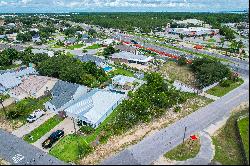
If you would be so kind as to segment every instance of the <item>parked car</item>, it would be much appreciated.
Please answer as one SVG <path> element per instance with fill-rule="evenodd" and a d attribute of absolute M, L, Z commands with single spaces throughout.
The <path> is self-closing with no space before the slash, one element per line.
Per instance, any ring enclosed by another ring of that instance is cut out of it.
<path fill-rule="evenodd" d="M 64 131 L 62 130 L 58 130 L 54 132 L 42 143 L 42 147 L 46 149 L 51 148 L 54 143 L 58 141 L 58 140 L 64 136 Z"/>
<path fill-rule="evenodd" d="M 42 110 L 37 110 L 35 111 L 31 114 L 28 116 L 27 120 L 30 124 L 31 123 L 35 121 L 41 117 L 41 116 L 45 115 L 45 112 Z"/>

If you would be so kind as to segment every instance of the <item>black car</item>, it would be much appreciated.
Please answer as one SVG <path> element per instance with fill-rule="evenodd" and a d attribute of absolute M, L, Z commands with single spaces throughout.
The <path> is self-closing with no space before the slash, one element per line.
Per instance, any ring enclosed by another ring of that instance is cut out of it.
<path fill-rule="evenodd" d="M 130 41 L 134 44 L 138 44 L 139 43 L 134 40 L 132 40 Z"/>
<path fill-rule="evenodd" d="M 64 136 L 64 131 L 62 130 L 57 130 L 57 131 L 52 133 L 42 144 L 42 147 L 46 149 L 51 148 L 54 143 Z"/>

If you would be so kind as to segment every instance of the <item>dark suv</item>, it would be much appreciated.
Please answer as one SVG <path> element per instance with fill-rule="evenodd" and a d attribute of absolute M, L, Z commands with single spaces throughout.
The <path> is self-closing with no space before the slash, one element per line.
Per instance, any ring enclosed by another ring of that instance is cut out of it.
<path fill-rule="evenodd" d="M 51 148 L 54 143 L 64 136 L 64 131 L 62 130 L 57 130 L 57 131 L 52 133 L 42 144 L 42 147 L 46 149 Z"/>

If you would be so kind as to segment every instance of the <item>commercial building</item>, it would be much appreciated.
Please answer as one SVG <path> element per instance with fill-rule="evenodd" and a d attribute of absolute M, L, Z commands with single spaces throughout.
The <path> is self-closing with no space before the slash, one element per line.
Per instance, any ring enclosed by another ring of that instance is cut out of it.
<path fill-rule="evenodd" d="M 147 65 L 148 63 L 149 62 L 153 60 L 155 58 L 151 57 L 147 57 L 143 55 L 138 55 L 128 52 L 123 51 L 121 52 L 112 54 L 111 60 L 114 61 L 118 62 L 131 63 L 135 63 L 143 65 Z"/>
<path fill-rule="evenodd" d="M 179 34 L 181 34 L 185 36 L 194 36 L 211 35 L 215 35 L 219 33 L 219 29 L 213 29 L 201 27 L 191 27 L 187 28 L 168 28 L 166 29 L 166 33 L 173 34 L 181 35 Z"/>

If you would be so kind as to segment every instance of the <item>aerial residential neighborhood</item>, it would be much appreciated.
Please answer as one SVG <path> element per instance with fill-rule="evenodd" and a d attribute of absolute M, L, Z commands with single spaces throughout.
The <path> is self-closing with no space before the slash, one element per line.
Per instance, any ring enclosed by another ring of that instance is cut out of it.
<path fill-rule="evenodd" d="M 178 0 L 174 2 L 169 0 L 145 1 L 117 0 L 113 1 L 43 0 L 1 0 L 0 6 L 0 165 L 249 165 L 249 9 L 247 0 L 224 1 L 226 0 L 208 2 L 191 0 L 186 1 Z"/>

